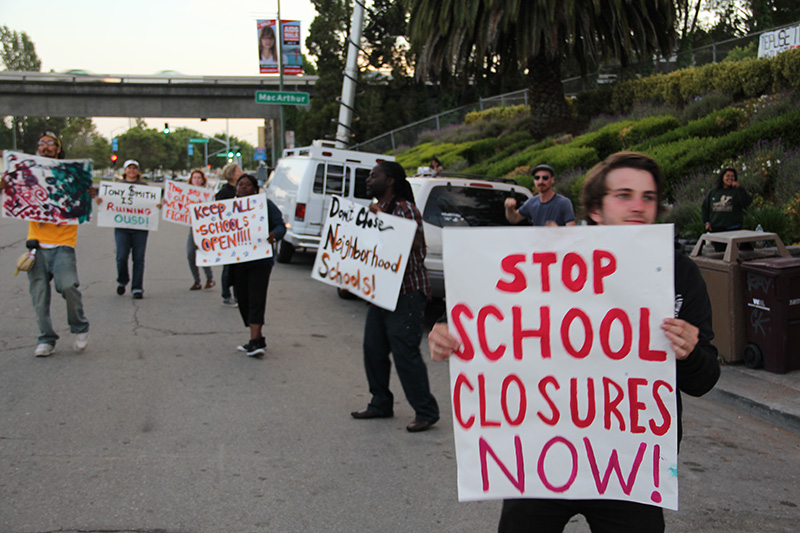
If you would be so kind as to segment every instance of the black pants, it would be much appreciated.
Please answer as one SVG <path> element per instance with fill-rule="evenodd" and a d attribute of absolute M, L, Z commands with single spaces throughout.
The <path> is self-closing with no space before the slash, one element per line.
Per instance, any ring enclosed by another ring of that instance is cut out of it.
<path fill-rule="evenodd" d="M 270 274 L 273 265 L 267 258 L 254 261 L 244 262 L 231 265 L 231 270 L 234 277 L 234 286 L 238 301 L 238 309 L 246 327 L 252 324 L 261 325 L 265 324 L 265 312 Z"/>
<path fill-rule="evenodd" d="M 611 500 L 569 500 L 547 499 L 504 499 L 498 533 L 560 533 L 573 516 L 581 514 L 585 517 L 593 533 L 663 533 L 665 528 L 662 508 L 634 502 Z"/>

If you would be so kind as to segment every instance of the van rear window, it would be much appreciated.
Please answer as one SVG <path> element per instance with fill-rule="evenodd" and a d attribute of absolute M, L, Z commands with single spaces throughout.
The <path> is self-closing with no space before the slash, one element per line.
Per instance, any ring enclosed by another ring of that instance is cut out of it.
<path fill-rule="evenodd" d="M 423 214 L 423 220 L 438 227 L 457 226 L 504 226 L 511 225 L 505 218 L 504 200 L 510 196 L 514 196 L 520 206 L 528 198 L 521 194 L 505 190 L 440 185 L 433 188 L 430 193 Z"/>
<path fill-rule="evenodd" d="M 313 188 L 313 192 L 318 194 L 348 196 L 350 185 L 349 181 L 350 173 L 350 169 L 340 165 L 319 163 L 317 166 Z"/>

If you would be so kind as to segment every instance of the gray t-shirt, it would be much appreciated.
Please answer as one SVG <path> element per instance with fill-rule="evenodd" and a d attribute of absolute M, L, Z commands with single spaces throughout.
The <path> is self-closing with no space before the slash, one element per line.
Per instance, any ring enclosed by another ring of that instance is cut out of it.
<path fill-rule="evenodd" d="M 575 220 L 574 211 L 571 201 L 563 195 L 556 194 L 551 200 L 545 203 L 540 202 L 540 196 L 538 195 L 527 200 L 519 209 L 519 213 L 529 219 L 534 226 L 545 226 L 548 221 L 554 221 L 557 225 L 562 226 Z"/>

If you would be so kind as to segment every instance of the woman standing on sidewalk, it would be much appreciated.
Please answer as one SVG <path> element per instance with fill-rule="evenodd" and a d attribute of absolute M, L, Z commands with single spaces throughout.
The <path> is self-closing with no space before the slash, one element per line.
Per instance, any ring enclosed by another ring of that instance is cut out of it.
<path fill-rule="evenodd" d="M 187 258 L 194 283 L 189 289 L 193 291 L 202 289 L 201 280 L 199 270 L 196 264 L 196 253 L 197 247 L 194 241 L 192 229 L 190 227 L 186 248 Z M 199 169 L 193 169 L 189 179 L 189 184 L 198 187 L 206 187 L 207 179 L 203 171 Z M 215 284 L 211 267 L 205 266 L 203 270 L 206 278 L 205 289 L 213 288 Z"/>
<path fill-rule="evenodd" d="M 274 257 L 265 258 L 232 264 L 231 269 L 238 298 L 238 307 L 245 326 L 250 328 L 250 341 L 243 345 L 236 348 L 240 351 L 246 352 L 248 356 L 255 357 L 263 355 L 266 349 L 266 343 L 263 333 L 263 327 L 265 320 L 265 312 L 270 274 L 274 263 Z M 280 210 L 271 200 L 267 199 L 268 217 L 268 235 L 267 240 L 272 246 L 285 235 L 286 229 Z M 259 186 L 255 177 L 244 173 L 238 180 L 236 188 L 236 197 L 242 197 L 258 194 Z"/>

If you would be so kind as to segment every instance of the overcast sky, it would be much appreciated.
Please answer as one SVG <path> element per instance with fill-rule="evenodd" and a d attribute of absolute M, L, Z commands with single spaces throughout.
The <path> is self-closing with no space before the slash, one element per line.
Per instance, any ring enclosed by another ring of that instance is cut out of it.
<path fill-rule="evenodd" d="M 20 0 L 0 0 L 0 23 L 15 31 L 27 33 L 35 45 L 37 54 L 42 62 L 41 70 L 61 72 L 78 69 L 98 74 L 153 74 L 166 69 L 189 75 L 222 76 L 259 76 L 255 20 L 277 18 L 278 0 L 140 0 L 128 3 L 105 0 L 43 0 L 35 2 Z M 280 5 L 282 20 L 300 20 L 304 53 L 308 29 L 317 13 L 309 0 L 283 0 Z M 226 130 L 225 119 L 210 119 L 202 124 L 199 120 L 157 118 L 146 121 L 149 127 L 161 128 L 168 121 L 171 127 L 188 127 L 210 135 Z M 239 119 L 230 121 L 230 133 L 255 145 L 257 141 L 256 127 L 264 121 Z M 124 132 L 129 126 L 129 120 L 117 118 L 95 119 L 101 133 L 107 137 Z"/>

